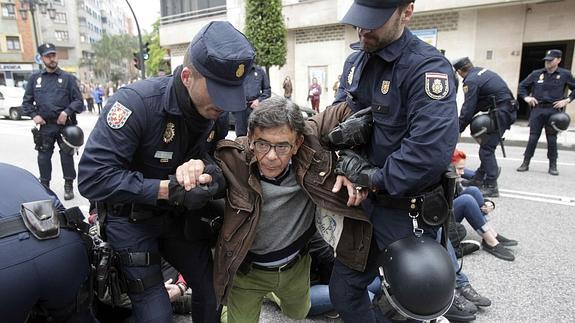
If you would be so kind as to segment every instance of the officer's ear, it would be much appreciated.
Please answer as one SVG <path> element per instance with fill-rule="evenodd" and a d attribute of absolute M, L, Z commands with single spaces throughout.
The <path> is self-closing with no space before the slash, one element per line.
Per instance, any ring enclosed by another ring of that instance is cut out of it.
<path fill-rule="evenodd" d="M 180 76 L 182 83 L 187 87 L 189 87 L 191 85 L 192 79 L 192 71 L 187 67 L 183 67 Z"/>

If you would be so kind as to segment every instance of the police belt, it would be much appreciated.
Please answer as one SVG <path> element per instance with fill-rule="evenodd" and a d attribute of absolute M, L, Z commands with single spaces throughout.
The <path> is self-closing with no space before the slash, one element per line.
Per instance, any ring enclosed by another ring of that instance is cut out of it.
<path fill-rule="evenodd" d="M 536 106 L 536 108 L 553 108 L 554 103 L 538 103 Z"/>
<path fill-rule="evenodd" d="M 418 195 L 407 197 L 396 197 L 385 194 L 377 193 L 375 196 L 376 205 L 379 206 L 388 208 L 412 211 L 421 209 L 421 206 L 427 196 L 431 196 L 438 192 L 442 192 L 443 190 L 442 186 L 438 185 L 437 187 L 428 192 Z"/>
<path fill-rule="evenodd" d="M 0 219 L 0 239 L 17 234 L 24 232 L 29 232 L 28 228 L 25 226 L 24 221 L 18 213 L 18 216 L 12 217 L 5 219 Z M 59 227 L 72 230 L 78 229 L 86 233 L 88 224 L 81 222 L 84 224 L 73 222 L 69 219 L 73 218 L 69 214 L 76 212 L 75 208 L 71 208 L 73 209 L 68 209 L 64 212 L 58 212 L 56 216 L 58 217 L 59 221 Z"/>

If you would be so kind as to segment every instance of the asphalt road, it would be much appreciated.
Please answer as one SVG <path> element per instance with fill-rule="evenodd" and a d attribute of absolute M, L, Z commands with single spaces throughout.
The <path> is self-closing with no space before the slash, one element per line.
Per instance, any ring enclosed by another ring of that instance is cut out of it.
<path fill-rule="evenodd" d="M 575 322 L 575 316 L 572 312 L 575 305 L 575 236 L 571 231 L 575 224 L 575 150 L 560 150 L 558 168 L 561 176 L 550 176 L 547 172 L 548 167 L 545 149 L 538 149 L 532 161 L 529 173 L 519 173 L 514 170 L 521 164 L 524 146 L 510 146 L 506 147 L 508 157 L 503 159 L 497 151 L 502 172 L 499 181 L 501 197 L 495 199 L 496 209 L 490 217 L 490 224 L 501 234 L 519 241 L 519 245 L 513 249 L 517 259 L 512 263 L 501 260 L 481 250 L 464 258 L 463 268 L 475 289 L 492 300 L 492 306 L 478 313 L 476 322 Z M 32 137 L 30 130 L 33 125 L 31 120 L 12 121 L 0 119 L 0 161 L 14 164 L 24 168 L 37 175 L 36 153 L 33 149 Z M 260 322 L 293 322 L 281 314 L 273 304 L 264 304 Z M 58 152 L 53 156 L 53 174 L 52 187 L 59 196 L 63 196 L 63 182 Z M 477 145 L 463 142 L 459 148 L 468 152 L 469 166 L 474 167 L 478 166 Z M 85 113 L 79 116 L 79 124 L 88 136 L 97 116 Z M 64 202 L 68 206 L 88 204 L 87 200 L 79 196 L 76 188 L 76 199 Z M 321 317 L 315 317 L 302 322 L 342 322 Z M 469 238 L 480 241 L 479 236 L 468 227 Z M 191 322 L 191 318 L 179 316 L 177 322 Z"/>

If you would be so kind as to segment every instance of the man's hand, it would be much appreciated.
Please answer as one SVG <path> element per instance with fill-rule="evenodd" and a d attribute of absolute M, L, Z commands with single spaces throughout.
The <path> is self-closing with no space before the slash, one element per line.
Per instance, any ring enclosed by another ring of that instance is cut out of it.
<path fill-rule="evenodd" d="M 68 115 L 67 114 L 65 111 L 62 111 L 59 115 L 57 120 L 57 124 L 60 125 L 64 125 L 66 124 Z"/>
<path fill-rule="evenodd" d="M 37 115 L 33 118 L 33 122 L 34 121 L 36 125 L 45 125 L 46 123 L 42 116 L 38 115 Z"/>
<path fill-rule="evenodd" d="M 225 188 L 226 184 L 225 179 L 220 168 L 215 165 L 206 165 L 203 171 L 206 172 L 199 175 L 198 178 L 197 185 L 189 190 L 185 189 L 175 175 L 169 175 L 168 194 L 168 204 L 175 206 L 183 206 L 189 210 L 193 210 L 201 208 L 209 201 L 219 196 Z"/>
<path fill-rule="evenodd" d="M 341 150 L 334 171 L 338 175 L 342 175 L 348 178 L 354 185 L 369 189 L 373 189 L 372 178 L 373 174 L 377 172 L 378 168 L 370 164 L 370 162 L 352 150 Z"/>
<path fill-rule="evenodd" d="M 363 187 L 356 186 L 348 179 L 344 176 L 338 175 L 335 183 L 331 191 L 335 193 L 339 192 L 343 185 L 346 187 L 348 192 L 348 199 L 347 206 L 359 206 L 363 200 L 367 198 L 368 194 L 368 190 L 361 188 Z"/>
<path fill-rule="evenodd" d="M 178 167 L 176 171 L 176 177 L 179 184 L 184 187 L 186 191 L 188 191 L 194 188 L 198 185 L 211 183 L 211 176 L 207 174 L 203 174 L 205 165 L 202 160 L 192 159 Z"/>
<path fill-rule="evenodd" d="M 170 278 L 164 283 L 165 287 L 165 288 L 169 296 L 170 302 L 173 302 L 182 295 L 180 289 L 177 284 L 174 284 L 172 279 Z"/>
<path fill-rule="evenodd" d="M 569 98 L 565 99 L 564 99 L 556 101 L 553 104 L 553 108 L 556 109 L 561 109 L 567 106 L 570 102 Z"/>
<path fill-rule="evenodd" d="M 250 105 L 250 108 L 254 109 L 258 107 L 259 103 L 259 101 L 260 100 L 256 99 L 252 101 Z"/>
<path fill-rule="evenodd" d="M 524 100 L 531 108 L 535 107 L 538 103 L 538 100 L 535 98 L 531 96 L 528 96 L 524 98 Z"/>

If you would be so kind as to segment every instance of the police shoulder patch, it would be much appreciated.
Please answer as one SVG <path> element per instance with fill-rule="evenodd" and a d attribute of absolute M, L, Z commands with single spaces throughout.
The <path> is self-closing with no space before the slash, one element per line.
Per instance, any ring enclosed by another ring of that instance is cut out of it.
<path fill-rule="evenodd" d="M 469 86 L 465 85 L 463 87 L 463 92 L 466 93 L 468 92 L 468 87 Z"/>
<path fill-rule="evenodd" d="M 427 72 L 429 73 L 425 73 L 425 92 L 431 99 L 438 100 L 445 98 L 449 92 L 449 88 L 448 75 L 443 73 Z"/>
<path fill-rule="evenodd" d="M 126 122 L 132 113 L 132 111 L 117 101 L 114 104 L 108 112 L 106 118 L 108 126 L 113 129 L 120 129 Z"/>

